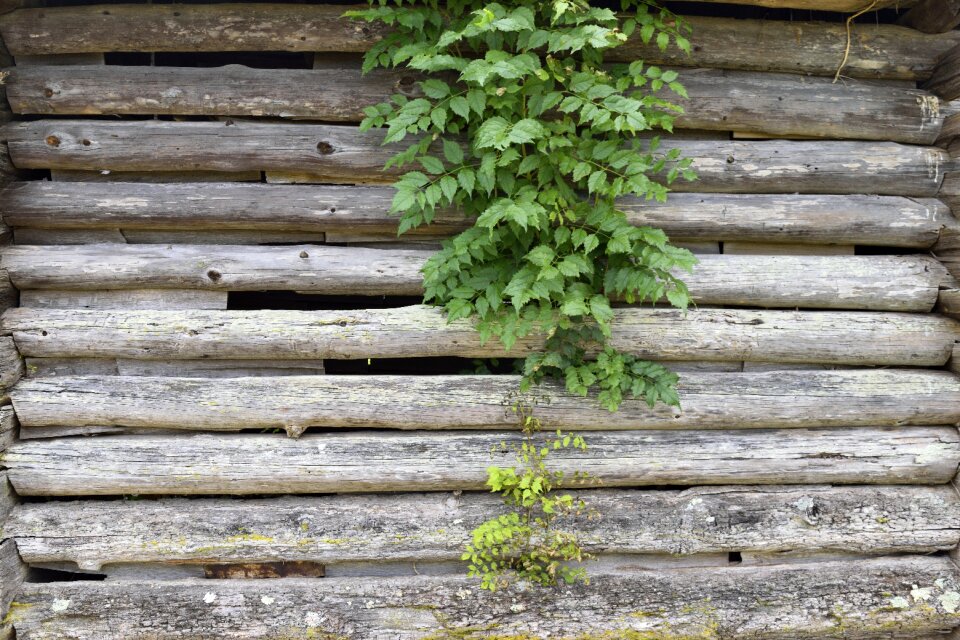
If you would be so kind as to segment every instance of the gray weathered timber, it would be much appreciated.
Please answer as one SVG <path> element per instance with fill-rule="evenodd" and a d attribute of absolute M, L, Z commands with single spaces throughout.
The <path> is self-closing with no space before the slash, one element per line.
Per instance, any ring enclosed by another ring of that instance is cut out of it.
<path fill-rule="evenodd" d="M 733 241 L 724 243 L 723 254 L 754 255 L 793 255 L 816 256 L 830 256 L 855 255 L 855 246 L 833 244 L 825 245 L 774 243 L 763 243 Z"/>
<path fill-rule="evenodd" d="M 107 375 L 144 376 L 166 376 L 204 378 L 222 378 L 288 375 L 314 375 L 324 373 L 324 360 L 311 360 L 246 359 L 234 360 L 199 359 L 195 360 L 147 360 L 79 357 L 81 358 L 26 358 L 27 376 L 34 377 Z M 720 370 L 740 370 L 740 363 L 699 363 L 703 366 L 714 365 Z"/>
<path fill-rule="evenodd" d="M 155 121 L 115 122 L 71 120 L 42 120 L 5 124 L 0 131 L 7 140 L 13 162 L 19 169 L 81 169 L 141 171 L 198 170 L 239 171 L 253 170 L 302 172 L 314 175 L 318 180 L 351 184 L 391 181 L 399 170 L 383 171 L 384 164 L 397 149 L 380 145 L 384 133 L 377 131 L 360 132 L 355 126 L 250 122 L 173 122 Z M 675 182 L 673 190 L 739 193 L 870 193 L 883 195 L 932 196 L 937 194 L 949 157 L 943 149 L 886 142 L 794 141 L 739 141 L 676 139 L 669 144 L 691 160 L 700 178 L 695 182 Z"/>
<path fill-rule="evenodd" d="M 262 177 L 260 171 L 233 172 L 229 171 L 173 171 L 149 172 L 78 170 L 61 170 L 56 169 L 50 171 L 52 182 L 108 182 L 153 183 L 238 182 L 260 182 Z"/>
<path fill-rule="evenodd" d="M 0 389 L 6 389 L 13 385 L 24 374 L 24 363 L 11 337 L 0 337 Z"/>
<path fill-rule="evenodd" d="M 516 432 L 384 433 L 380 431 L 359 431 L 342 434 L 308 434 L 296 440 L 283 435 L 227 434 L 121 435 L 20 441 L 0 457 L 19 496 L 146 495 L 220 495 L 473 490 L 484 489 L 488 465 L 510 466 L 515 458 L 499 449 L 502 442 L 518 442 Z M 941 484 L 952 480 L 960 463 L 960 439 L 954 427 L 837 428 L 833 429 L 617 431 L 590 433 L 587 452 L 554 451 L 552 466 L 572 478 L 575 470 L 587 470 L 606 487 L 636 487 L 662 485 L 751 484 Z"/>
<path fill-rule="evenodd" d="M 215 379 L 110 375 L 23 379 L 13 391 L 13 404 L 23 426 L 116 426 L 205 430 L 235 430 L 239 428 L 286 428 L 293 436 L 310 427 L 364 427 L 435 430 L 440 429 L 501 429 L 516 426 L 516 417 L 510 409 L 519 380 L 514 376 L 361 376 L 339 375 Z M 787 371 L 748 373 L 714 372 L 683 373 L 678 389 L 683 409 L 659 405 L 652 410 L 641 400 L 626 400 L 618 412 L 606 412 L 593 400 L 570 395 L 557 386 L 545 383 L 539 390 L 544 399 L 536 411 L 550 427 L 584 430 L 635 429 L 687 429 L 954 424 L 960 422 L 960 381 L 950 372 L 886 369 Z"/>
<path fill-rule="evenodd" d="M 20 295 L 20 306 L 24 308 L 65 309 L 147 309 L 170 310 L 202 309 L 209 310 L 225 310 L 227 306 L 227 293 L 222 291 L 185 290 L 167 289 L 133 289 L 86 291 L 45 290 L 23 290 Z"/>
<path fill-rule="evenodd" d="M 919 2 L 901 17 L 898 23 L 925 33 L 939 34 L 950 31 L 960 24 L 960 0 L 919 0 Z"/>
<path fill-rule="evenodd" d="M 394 191 L 389 187 L 362 187 L 244 184 L 240 183 L 202 184 L 61 183 L 26 180 L 7 187 L 0 200 L 0 210 L 6 223 L 17 228 L 58 229 L 123 228 L 128 235 L 133 229 L 175 231 L 241 230 L 271 232 L 339 232 L 359 236 L 396 236 L 397 218 L 388 214 Z M 935 243 L 943 226 L 954 222 L 949 208 L 937 199 L 852 195 L 796 195 L 675 193 L 664 203 L 625 197 L 620 205 L 634 224 L 661 227 L 673 238 L 691 240 L 730 240 L 821 244 L 828 243 L 929 248 Z M 444 212 L 430 225 L 403 237 L 450 234 L 466 227 L 467 221 L 455 212 Z"/>
<path fill-rule="evenodd" d="M 628 575 L 596 575 L 590 585 L 547 590 L 516 586 L 491 594 L 480 590 L 476 581 L 461 577 L 352 578 L 262 581 L 227 580 L 72 582 L 24 585 L 13 621 L 19 640 L 58 640 L 69 637 L 109 640 L 239 639 L 254 636 L 271 640 L 309 638 L 384 640 L 424 640 L 428 638 L 552 638 L 748 638 L 756 640 L 806 640 L 842 637 L 860 639 L 889 638 L 891 629 L 906 638 L 949 629 L 960 622 L 955 602 L 960 595 L 960 570 L 946 557 L 889 558 L 861 561 L 833 562 L 765 567 L 707 567 L 688 570 L 647 570 Z"/>
<path fill-rule="evenodd" d="M 7 472 L 4 470 L 0 470 L 0 538 L 6 538 L 3 528 L 9 514 L 17 503 L 17 498 L 7 478 Z"/>
<path fill-rule="evenodd" d="M 221 244 L 244 245 L 270 244 L 323 243 L 326 239 L 324 233 L 288 232 L 284 231 L 272 232 L 240 230 L 154 230 L 132 229 L 53 229 L 19 228 L 14 230 L 15 243 L 23 245 L 54 245 L 111 243 L 134 244 Z"/>
<path fill-rule="evenodd" d="M 0 544 L 0 613 L 3 617 L 0 621 L 0 638 L 9 638 L 8 620 L 7 613 L 27 575 L 27 568 L 18 555 L 16 544 L 13 540 L 2 540 Z M 0 483 L 6 482 L 0 475 Z"/>
<path fill-rule="evenodd" d="M 16 441 L 19 422 L 17 420 L 12 406 L 6 405 L 0 408 L 0 452 L 2 452 Z M 0 508 L 0 525 L 2 525 L 3 517 L 2 508 Z M 0 479 L 0 486 L 6 480 Z M 4 502 L 1 498 L 0 502 Z"/>
<path fill-rule="evenodd" d="M 932 76 L 923 86 L 946 101 L 956 100 L 960 95 L 960 44 L 945 53 L 938 63 Z"/>
<path fill-rule="evenodd" d="M 39 229 L 26 228 L 22 229 L 14 229 L 14 244 L 29 245 L 57 245 L 80 244 L 126 243 L 126 240 L 120 229 L 108 229 L 104 228 L 96 229 Z"/>
<path fill-rule="evenodd" d="M 421 295 L 422 287 L 421 267 L 434 251 L 305 245 L 291 246 L 170 245 L 99 245 L 21 246 L 8 248 L 0 258 L 0 264 L 18 289 L 101 290 L 149 289 L 194 289 L 220 291 L 288 290 L 328 295 Z M 889 256 L 767 256 L 702 254 L 692 273 L 677 273 L 687 284 L 694 301 L 700 304 L 903 311 L 930 311 L 935 304 L 940 285 L 948 279 L 947 269 L 935 258 L 921 255 Z"/>
<path fill-rule="evenodd" d="M 249 500 L 230 499 L 137 501 L 84 501 L 24 504 L 15 509 L 4 528 L 4 535 L 16 538 L 22 558 L 29 563 L 74 562 L 82 570 L 98 571 L 105 565 L 127 563 L 176 563 L 312 561 L 328 564 L 401 561 L 434 562 L 457 561 L 474 527 L 503 511 L 501 498 L 483 493 L 447 494 L 418 494 L 281 498 Z M 960 542 L 960 500 L 952 487 L 874 486 L 832 487 L 824 486 L 695 488 L 683 491 L 596 490 L 577 492 L 600 517 L 563 519 L 564 526 L 574 527 L 592 552 L 610 554 L 694 554 L 738 551 L 896 553 L 948 550 Z"/>
<path fill-rule="evenodd" d="M 937 311 L 952 318 L 960 319 L 960 289 L 945 289 L 940 292 L 938 302 Z"/>
<path fill-rule="evenodd" d="M 522 356 L 542 348 L 542 336 L 521 338 L 508 353 L 496 339 L 482 345 L 471 320 L 449 322 L 438 308 L 418 306 L 403 308 L 336 311 L 257 310 L 239 311 L 43 309 L 18 308 L 5 312 L 0 327 L 12 333 L 23 355 L 38 358 L 131 358 L 140 360 L 249 359 L 302 360 L 453 356 L 475 358 Z M 618 308 L 610 344 L 619 349 L 648 359 L 723 362 L 747 360 L 765 362 L 905 366 L 942 366 L 949 357 L 952 346 L 960 337 L 960 322 L 938 316 L 907 313 L 702 309 L 685 312 L 667 308 Z"/>
<path fill-rule="evenodd" d="M 382 35 L 378 26 L 341 20 L 343 6 L 263 4 L 176 5 L 145 6 L 136 4 L 28 9 L 13 12 L 0 21 L 0 35 L 14 54 L 39 54 L 118 51 L 246 51 L 365 52 Z M 663 53 L 654 43 L 644 45 L 638 36 L 608 54 L 611 59 L 628 60 L 643 59 L 652 64 L 676 64 L 681 66 L 776 71 L 833 76 L 844 53 L 847 32 L 840 23 L 734 19 L 687 16 L 686 20 L 693 28 L 695 46 L 689 56 L 673 46 Z M 871 78 L 925 79 L 930 76 L 939 57 L 960 40 L 955 34 L 930 35 L 897 25 L 854 25 L 850 53 L 844 75 Z"/>
<path fill-rule="evenodd" d="M 233 64 L 220 68 L 136 67 L 32 67 L 12 69 L 6 81 L 8 98 L 15 113 L 54 115 L 113 115 L 134 114 L 260 116 L 350 122 L 362 120 L 364 108 L 398 94 L 418 96 L 417 76 L 405 71 L 381 71 L 362 76 L 359 63 L 344 62 L 339 68 L 305 70 L 285 69 L 255 69 Z M 869 81 L 849 80 L 841 84 L 826 78 L 705 69 L 683 71 L 682 78 L 690 98 L 675 100 L 685 111 L 674 121 L 677 128 L 704 130 L 745 131 L 779 135 L 801 135 L 831 138 L 883 140 L 931 145 L 937 138 L 944 119 L 937 97 L 925 91 Z"/>

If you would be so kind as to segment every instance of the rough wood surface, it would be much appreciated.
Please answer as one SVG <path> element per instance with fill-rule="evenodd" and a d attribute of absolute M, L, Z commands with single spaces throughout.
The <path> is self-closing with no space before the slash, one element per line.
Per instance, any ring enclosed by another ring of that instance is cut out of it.
<path fill-rule="evenodd" d="M 297 440 L 278 434 L 202 434 L 158 436 L 128 435 L 20 441 L 1 456 L 11 482 L 20 496 L 142 495 L 339 493 L 401 491 L 475 490 L 484 488 L 488 465 L 510 466 L 514 456 L 496 451 L 502 442 L 516 440 L 514 432 L 395 433 L 357 431 L 344 434 L 308 434 Z M 941 484 L 953 479 L 960 461 L 960 439 L 954 427 L 857 428 L 714 431 L 615 431 L 590 434 L 588 452 L 555 452 L 554 466 L 571 478 L 575 470 L 586 469 L 607 487 L 720 484 Z"/>
<path fill-rule="evenodd" d="M 173 171 L 151 172 L 79 170 L 67 170 L 55 169 L 50 172 L 53 182 L 107 182 L 158 183 L 233 182 L 261 182 L 262 175 L 260 171 L 247 171 L 243 172 L 227 171 Z"/>
<path fill-rule="evenodd" d="M 13 12 L 0 21 L 0 34 L 14 53 L 48 54 L 62 52 L 140 51 L 246 51 L 359 52 L 368 49 L 381 35 L 375 26 L 340 20 L 343 6 L 262 4 L 178 5 L 144 6 L 135 4 L 31 9 Z M 677 64 L 682 66 L 776 71 L 833 76 L 846 46 L 845 26 L 840 23 L 737 19 L 690 16 L 686 18 L 694 30 L 694 46 L 690 56 L 673 47 L 662 53 L 654 43 L 644 45 L 637 36 L 623 47 L 611 51 L 610 57 L 625 60 L 644 59 L 653 64 Z M 956 34 L 929 35 L 907 28 L 890 25 L 854 24 L 850 54 L 843 74 L 855 77 L 917 79 L 929 77 L 939 57 L 960 40 Z"/>
<path fill-rule="evenodd" d="M 960 98 L 960 44 L 945 53 L 938 63 L 932 76 L 923 86 L 946 101 L 951 101 Z"/>
<path fill-rule="evenodd" d="M 154 121 L 118 122 L 63 120 L 42 120 L 4 124 L 0 132 L 7 140 L 13 162 L 19 169 L 81 169 L 141 171 L 198 170 L 241 171 L 251 170 L 307 172 L 322 181 L 353 183 L 390 181 L 397 171 L 383 172 L 383 165 L 397 150 L 381 145 L 382 131 L 361 132 L 355 127 L 338 125 L 265 123 L 261 122 L 176 122 Z M 805 141 L 737 141 L 678 139 L 669 144 L 691 159 L 700 179 L 693 182 L 677 182 L 672 187 L 678 191 L 782 193 L 870 193 L 882 195 L 932 196 L 938 191 L 949 156 L 939 148 L 883 142 Z"/>
<path fill-rule="evenodd" d="M 18 289 L 102 290 L 147 289 L 193 289 L 223 291 L 288 290 L 328 295 L 421 295 L 422 287 L 421 265 L 434 253 L 428 250 L 380 249 L 308 245 L 279 247 L 214 245 L 101 245 L 21 246 L 8 248 L 0 258 L 0 263 Z M 766 256 L 702 254 L 692 273 L 679 274 L 688 286 L 695 302 L 706 305 L 733 305 L 903 311 L 930 311 L 936 302 L 939 286 L 949 278 L 945 267 L 934 258 L 921 255 L 887 256 Z"/>
<path fill-rule="evenodd" d="M 4 527 L 5 535 L 15 538 L 26 563 L 74 562 L 82 570 L 98 571 L 105 565 L 125 563 L 176 563 L 310 561 L 324 563 L 413 561 L 422 562 L 457 561 L 473 528 L 502 511 L 502 500 L 489 494 L 467 493 L 280 498 L 249 500 L 230 499 L 137 501 L 84 501 L 24 504 L 16 509 Z M 594 490 L 580 493 L 600 517 L 568 519 L 564 526 L 575 527 L 591 551 L 608 554 L 689 554 L 750 551 L 756 552 L 819 551 L 870 553 L 928 552 L 953 548 L 960 540 L 960 504 L 953 487 L 826 487 L 757 487 L 696 488 L 683 491 Z"/>
<path fill-rule="evenodd" d="M 190 309 L 223 310 L 227 309 L 227 293 L 222 291 L 182 290 L 170 289 L 126 289 L 122 290 L 80 291 L 46 290 L 32 290 L 20 292 L 20 306 L 26 308 L 63 309 L 125 309 L 152 309 L 181 310 Z"/>
<path fill-rule="evenodd" d="M 747 242 L 732 241 L 724 243 L 723 253 L 731 255 L 792 255 L 815 256 L 841 256 L 846 255 L 851 256 L 855 255 L 855 246 L 831 244 L 827 245 Z"/>
<path fill-rule="evenodd" d="M 597 575 L 590 586 L 565 588 L 558 591 L 515 587 L 493 594 L 480 591 L 476 581 L 461 577 L 432 577 L 261 581 L 73 582 L 25 585 L 13 621 L 20 640 L 41 640 L 74 637 L 108 640 L 237 639 L 254 636 L 271 640 L 302 638 L 405 640 L 433 638 L 552 638 L 749 638 L 759 640 L 809 640 L 842 636 L 859 639 L 891 637 L 890 630 L 912 637 L 955 627 L 960 618 L 956 605 L 960 587 L 960 571 L 945 557 L 884 559 L 762 567 L 730 567 L 643 571 L 630 575 Z"/>
<path fill-rule="evenodd" d="M 339 68 L 306 70 L 286 69 L 257 69 L 236 65 L 214 68 L 167 67 L 41 67 L 13 68 L 6 82 L 8 98 L 15 113 L 54 115 L 119 115 L 132 114 L 258 116 L 353 122 L 363 119 L 363 109 L 397 93 L 418 97 L 417 76 L 404 71 L 384 71 L 361 75 L 359 62 L 345 61 Z M 933 144 L 944 121 L 937 98 L 926 91 L 867 81 L 833 83 L 831 79 L 788 74 L 766 74 L 708 69 L 682 71 L 682 81 L 690 98 L 678 102 L 686 111 L 676 118 L 675 126 L 684 129 L 758 132 L 770 134 L 899 141 L 920 144 Z"/>
<path fill-rule="evenodd" d="M 256 378 L 205 379 L 108 375 L 22 379 L 12 394 L 19 421 L 25 426 L 119 426 L 202 430 L 285 428 L 294 436 L 309 427 L 364 427 L 412 429 L 509 429 L 517 423 L 509 400 L 519 381 L 515 376 L 423 376 L 341 375 Z M 960 381 L 950 372 L 885 369 L 827 371 L 785 371 L 750 373 L 706 372 L 684 373 L 678 386 L 683 410 L 659 405 L 651 410 L 642 400 L 627 400 L 615 414 L 601 409 L 592 398 L 584 399 L 565 393 L 561 387 L 545 384 L 539 392 L 546 398 L 536 411 L 547 425 L 574 430 L 797 427 L 830 426 L 930 425 L 960 423 Z"/>
<path fill-rule="evenodd" d="M 8 404 L 0 408 L 0 453 L 6 449 L 16 441 L 18 428 L 19 424 L 16 418 L 13 408 Z M 0 525 L 2 525 L 4 517 L 3 508 L 0 506 Z M 0 476 L 0 485 L 3 485 L 6 479 Z M 4 487 L 0 486 L 0 494 Z M 5 501 L 0 497 L 0 503 Z"/>
<path fill-rule="evenodd" d="M 324 233 L 314 233 L 279 231 L 219 230 L 160 230 L 138 229 L 55 229 L 19 228 L 14 230 L 15 243 L 23 245 L 53 245 L 111 243 L 132 244 L 222 244 L 245 245 L 272 244 L 324 243 L 326 238 Z M 393 239 L 397 238 L 394 232 Z"/>
<path fill-rule="evenodd" d="M 11 337 L 0 337 L 0 388 L 5 389 L 13 385 L 24 374 L 24 363 Z"/>
<path fill-rule="evenodd" d="M 17 552 L 16 543 L 12 540 L 2 540 L 0 544 L 0 614 L 5 614 L 0 624 L 0 638 L 9 631 L 5 628 L 9 621 L 6 615 L 10 606 L 21 587 L 26 577 L 27 571 L 26 565 L 23 564 Z M 1 476 L 0 482 L 5 482 Z"/>
<path fill-rule="evenodd" d="M 901 17 L 898 23 L 925 33 L 938 34 L 950 31 L 960 24 L 960 0 L 919 0 L 919 2 Z"/>
<path fill-rule="evenodd" d="M 134 229 L 172 231 L 208 231 L 225 234 L 232 230 L 271 232 L 335 232 L 367 236 L 381 235 L 396 239 L 396 217 L 387 214 L 394 190 L 389 187 L 355 187 L 251 184 L 127 184 L 55 183 L 40 181 L 25 181 L 9 186 L 0 197 L 0 211 L 7 223 L 19 229 L 78 229 L 123 228 L 128 236 Z M 621 206 L 635 224 L 660 227 L 677 240 L 729 240 L 823 244 L 828 243 L 928 248 L 935 243 L 943 226 L 955 222 L 948 207 L 937 199 L 850 195 L 800 195 L 675 193 L 664 203 L 630 198 L 621 201 Z M 465 227 L 466 221 L 454 212 L 443 212 L 433 224 L 403 237 L 450 234 Z"/>
<path fill-rule="evenodd" d="M 3 316 L 1 327 L 13 335 L 25 356 L 48 358 L 129 358 L 151 360 L 228 359 L 349 359 L 453 356 L 469 358 L 520 357 L 543 347 L 541 337 L 522 338 L 509 353 L 495 339 L 482 346 L 471 320 L 449 323 L 437 308 L 416 306 L 403 308 L 348 311 L 257 310 L 253 311 L 163 311 L 52 309 L 12 309 Z M 617 310 L 611 345 L 647 359 L 725 362 L 742 360 L 789 363 L 925 366 L 942 366 L 950 356 L 952 346 L 960 337 L 960 324 L 953 320 L 932 315 L 865 312 L 814 312 L 707 309 L 687 311 L 633 308 Z"/>

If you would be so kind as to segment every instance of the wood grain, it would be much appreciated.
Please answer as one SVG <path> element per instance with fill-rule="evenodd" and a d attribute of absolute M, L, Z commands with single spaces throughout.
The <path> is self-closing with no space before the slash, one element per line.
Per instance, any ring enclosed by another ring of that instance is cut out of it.
<path fill-rule="evenodd" d="M 477 490 L 484 488 L 488 465 L 510 466 L 512 455 L 498 452 L 501 443 L 517 441 L 515 432 L 387 433 L 356 431 L 344 434 L 308 434 L 297 440 L 280 434 L 108 435 L 95 437 L 21 441 L 2 455 L 12 484 L 20 496 L 171 495 L 203 494 L 218 495 Z M 554 452 L 553 467 L 571 477 L 575 470 L 586 469 L 606 487 L 721 484 L 942 484 L 952 479 L 960 462 L 960 439 L 954 427 L 857 428 L 714 431 L 614 431 L 590 434 L 588 452 Z"/>
<path fill-rule="evenodd" d="M 14 67 L 6 81 L 7 93 L 14 112 L 22 114 L 67 115 L 134 115 L 138 114 L 281 117 L 333 122 L 360 122 L 365 107 L 387 100 L 393 94 L 419 97 L 418 76 L 406 71 L 381 71 L 362 76 L 359 61 L 345 60 L 337 68 L 305 70 L 289 69 L 257 69 L 236 65 L 214 68 L 166 67 Z M 850 80 L 840 84 L 827 78 L 707 69 L 682 70 L 681 77 L 689 99 L 670 99 L 685 109 L 676 119 L 674 127 L 686 129 L 755 132 L 784 136 L 799 135 L 832 138 L 883 140 L 931 145 L 937 138 L 944 120 L 936 97 L 928 92 L 892 84 Z"/>
<path fill-rule="evenodd" d="M 365 132 L 345 125 L 285 124 L 240 121 L 220 122 L 106 122 L 98 120 L 39 120 L 4 124 L 0 133 L 7 141 L 14 164 L 21 169 L 72 169 L 126 171 L 168 171 L 173 170 L 298 172 L 312 175 L 317 181 L 354 184 L 392 181 L 398 170 L 383 171 L 384 164 L 398 149 L 380 144 L 384 134 L 377 130 Z M 736 193 L 871 193 L 881 195 L 936 196 L 949 156 L 939 148 L 881 142 L 801 141 L 728 141 L 679 138 L 669 144 L 691 160 L 699 178 L 693 182 L 674 182 L 673 190 Z"/>
<path fill-rule="evenodd" d="M 180 231 L 209 231 L 228 235 L 230 231 L 289 232 L 335 232 L 365 236 L 396 237 L 397 218 L 388 214 L 394 189 L 387 187 L 356 187 L 227 183 L 197 184 L 66 183 L 29 181 L 13 184 L 1 193 L 0 210 L 5 221 L 18 229 L 85 229 L 124 228 L 127 235 L 133 230 Z M 955 223 L 948 207 L 937 199 L 852 195 L 793 195 L 673 193 L 665 203 L 625 197 L 619 204 L 634 224 L 656 226 L 679 240 L 727 240 L 821 244 L 829 243 L 930 248 L 936 241 L 943 226 Z M 457 212 L 443 211 L 431 226 L 421 227 L 403 238 L 451 234 L 466 227 L 467 221 Z"/>
<path fill-rule="evenodd" d="M 542 337 L 532 336 L 520 340 L 508 353 L 496 339 L 482 345 L 471 320 L 449 322 L 437 308 L 417 306 L 404 308 L 349 311 L 304 311 L 282 310 L 236 311 L 145 310 L 17 309 L 6 312 L 0 326 L 13 334 L 23 355 L 42 358 L 130 358 L 143 360 L 244 359 L 302 360 L 456 356 L 465 358 L 520 357 L 542 348 Z M 938 316 L 905 313 L 760 311 L 725 309 L 678 310 L 632 308 L 616 310 L 611 344 L 621 350 L 653 360 L 726 362 L 743 360 L 764 362 L 903 366 L 942 366 L 950 356 L 952 346 L 960 337 L 960 323 Z"/>
<path fill-rule="evenodd" d="M 13 402 L 20 422 L 26 427 L 55 426 L 116 426 L 196 430 L 287 429 L 293 436 L 310 427 L 336 428 L 463 429 L 510 429 L 516 425 L 516 417 L 510 409 L 519 380 L 513 376 L 427 376 L 341 375 L 219 379 L 109 375 L 25 379 L 13 390 Z M 543 399 L 536 412 L 551 427 L 581 430 L 639 429 L 694 429 L 841 426 L 931 425 L 960 423 L 960 380 L 948 372 L 884 369 L 826 371 L 806 370 L 744 373 L 712 372 L 683 372 L 678 389 L 683 409 L 659 405 L 651 410 L 642 400 L 626 400 L 617 413 L 602 410 L 592 397 L 585 399 L 565 393 L 561 386 L 545 383 L 535 395 Z"/>
<path fill-rule="evenodd" d="M 13 246 L 0 255 L 0 263 L 18 289 L 91 290 L 159 289 L 191 289 L 217 291 L 289 290 L 327 295 L 421 295 L 422 289 L 421 265 L 435 252 L 430 250 L 390 249 L 306 245 L 290 246 L 168 245 L 102 245 Z M 692 273 L 677 273 L 686 283 L 696 304 L 712 305 L 901 311 L 929 311 L 934 307 L 940 287 L 949 277 L 945 267 L 934 258 L 922 255 L 886 256 L 767 256 L 702 254 Z"/>

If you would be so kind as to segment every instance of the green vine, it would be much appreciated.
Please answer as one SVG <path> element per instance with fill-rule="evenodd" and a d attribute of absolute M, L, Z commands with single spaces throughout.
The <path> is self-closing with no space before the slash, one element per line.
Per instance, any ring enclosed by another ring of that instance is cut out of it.
<path fill-rule="evenodd" d="M 448 241 L 424 266 L 425 301 L 444 307 L 449 320 L 473 317 L 482 342 L 497 338 L 508 352 L 518 340 L 533 334 L 545 335 L 545 348 L 525 359 L 520 390 L 525 393 L 546 378 L 562 378 L 568 391 L 585 397 L 593 390 L 600 405 L 614 412 L 627 397 L 678 405 L 675 373 L 612 347 L 609 341 L 616 315 L 611 302 L 690 304 L 687 288 L 675 273 L 692 269 L 696 261 L 688 251 L 672 246 L 662 230 L 634 225 L 616 203 L 624 197 L 664 200 L 672 181 L 696 177 L 677 149 L 662 150 L 654 130 L 672 131 L 673 117 L 682 110 L 660 94 L 667 92 L 687 97 L 676 73 L 643 63 L 605 65 L 604 53 L 635 37 L 664 49 L 672 43 L 687 52 L 686 27 L 678 17 L 644 0 L 621 0 L 621 12 L 590 6 L 589 0 L 505 0 L 499 3 L 482 0 L 370 0 L 370 9 L 349 12 L 347 16 L 388 25 L 392 30 L 365 55 L 364 70 L 404 66 L 430 75 L 418 83 L 422 97 L 393 96 L 388 102 L 366 108 L 361 129 L 386 128 L 384 144 L 408 143 L 387 164 L 387 169 L 414 166 L 398 179 L 392 211 L 400 215 L 399 234 L 433 221 L 439 209 L 459 210 L 473 226 Z M 479 527 L 465 557 L 486 588 L 497 588 L 508 571 L 542 584 L 578 580 L 585 575 L 567 563 L 585 557 L 576 536 L 555 531 L 556 512 L 580 511 L 585 507 L 551 494 L 562 478 L 545 466 L 550 448 L 587 447 L 580 437 L 562 433 L 543 443 L 536 441 L 541 425 L 521 401 L 517 403 L 524 443 L 517 450 L 519 469 L 489 468 L 488 485 L 516 509 Z"/>

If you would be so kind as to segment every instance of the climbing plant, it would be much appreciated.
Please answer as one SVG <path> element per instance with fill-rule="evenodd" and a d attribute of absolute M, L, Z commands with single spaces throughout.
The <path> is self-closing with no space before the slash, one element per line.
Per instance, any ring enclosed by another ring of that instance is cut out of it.
<path fill-rule="evenodd" d="M 604 54 L 632 39 L 690 50 L 681 19 L 645 0 L 621 0 L 618 12 L 580 0 L 419 0 L 370 0 L 370 7 L 346 15 L 391 27 L 365 57 L 364 71 L 402 66 L 424 73 L 418 98 L 400 95 L 366 109 L 361 129 L 386 128 L 384 144 L 403 144 L 386 168 L 401 170 L 392 205 L 402 233 L 431 222 L 441 209 L 459 210 L 472 226 L 448 241 L 423 267 L 426 302 L 444 307 L 449 319 L 473 318 L 482 341 L 498 339 L 508 351 L 520 340 L 535 333 L 546 337 L 544 349 L 525 358 L 520 390 L 527 393 L 547 377 L 563 380 L 569 392 L 585 396 L 593 389 L 600 405 L 614 412 L 628 396 L 677 406 L 676 376 L 660 364 L 644 361 L 610 345 L 614 300 L 636 303 L 667 301 L 680 309 L 689 306 L 689 293 L 676 274 L 696 264 L 690 252 L 671 245 L 662 230 L 632 224 L 617 204 L 622 197 L 664 200 L 672 181 L 696 177 L 677 149 L 663 149 L 656 130 L 672 131 L 673 117 L 681 111 L 667 96 L 687 97 L 676 73 L 637 60 L 627 64 L 604 64 Z M 583 574 L 563 564 L 584 555 L 577 538 L 554 531 L 555 514 L 584 508 L 570 497 L 556 498 L 551 490 L 563 479 L 547 468 L 545 460 L 551 448 L 587 447 L 580 437 L 560 433 L 552 440 L 537 442 L 540 424 L 523 401 L 515 404 L 524 438 L 517 452 L 519 468 L 490 467 L 488 485 L 517 509 L 478 528 L 465 556 L 486 588 L 496 588 L 509 571 L 540 583 L 579 579 Z"/>

